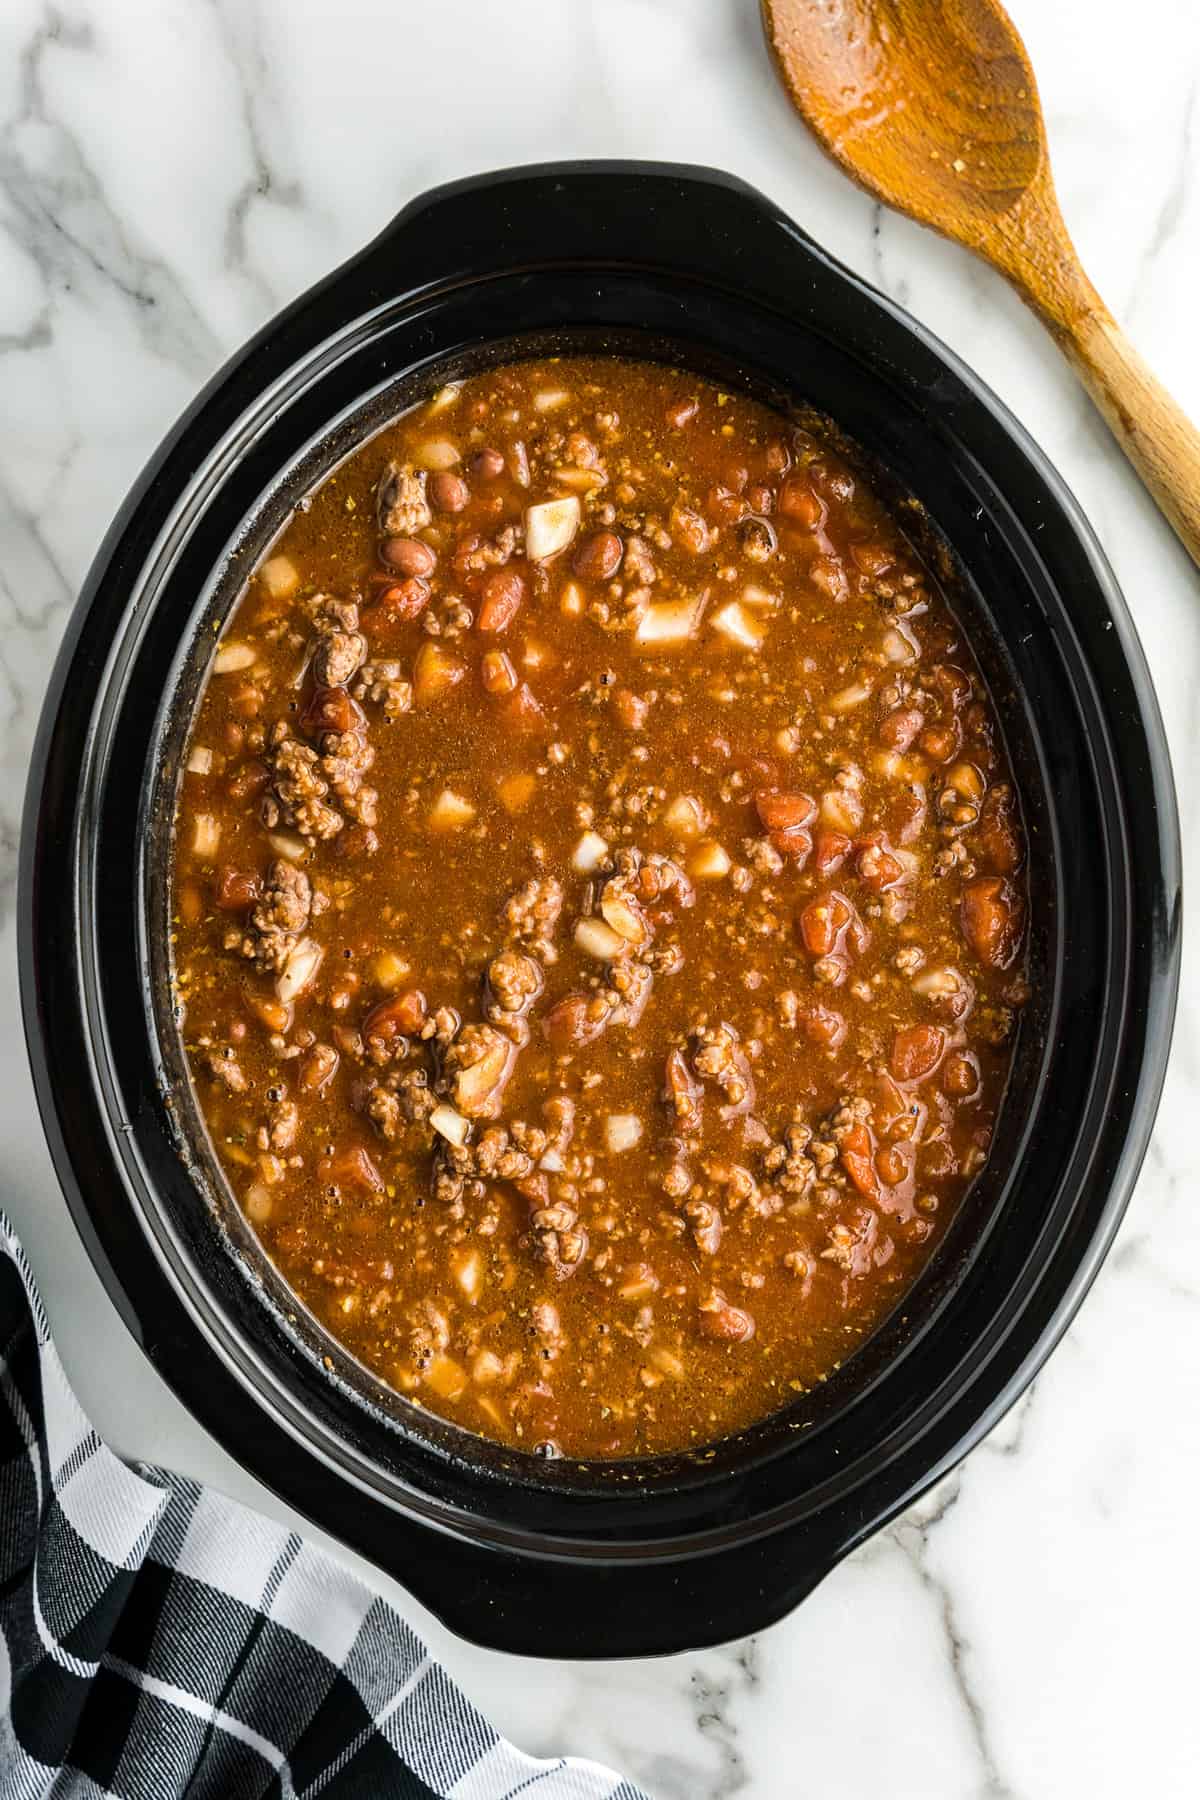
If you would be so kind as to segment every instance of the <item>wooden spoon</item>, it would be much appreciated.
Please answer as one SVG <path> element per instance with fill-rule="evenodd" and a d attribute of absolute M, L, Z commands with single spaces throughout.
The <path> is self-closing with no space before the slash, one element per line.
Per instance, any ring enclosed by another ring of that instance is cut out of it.
<path fill-rule="evenodd" d="M 871 195 L 976 253 L 1000 271 L 1049 327 L 1133 465 L 1194 560 L 1200 564 L 1200 435 L 1124 335 L 1087 277 L 1059 213 L 1034 75 L 1023 42 L 997 0 L 761 0 L 766 34 L 788 95 L 824 149 Z"/>

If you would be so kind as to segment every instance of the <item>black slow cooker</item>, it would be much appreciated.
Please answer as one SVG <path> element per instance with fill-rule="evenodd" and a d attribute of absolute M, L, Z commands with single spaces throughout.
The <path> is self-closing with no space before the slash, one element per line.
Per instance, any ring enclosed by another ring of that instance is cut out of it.
<path fill-rule="evenodd" d="M 1145 1151 L 1164 1073 L 1179 971 L 1180 854 L 1169 758 L 1149 676 L 1125 605 L 1091 531 L 1054 471 L 982 383 L 898 308 L 837 265 L 767 200 L 732 177 L 692 168 L 616 163 L 533 167 L 459 182 L 411 203 L 373 244 L 274 320 L 218 374 L 154 456 L 107 536 L 80 598 L 50 688 L 31 771 L 20 886 L 20 954 L 26 1026 L 44 1124 L 71 1209 L 110 1294 L 154 1364 L 208 1431 L 276 1493 L 392 1574 L 465 1637 L 509 1651 L 577 1656 L 662 1652 L 728 1639 L 773 1621 L 968 1451 L 1019 1396 L 1066 1328 L 1111 1242 Z M 1031 848 L 1034 989 L 991 1159 L 926 1274 L 885 1326 L 816 1393 L 702 1455 L 610 1465 L 547 1462 L 485 1442 L 413 1408 L 335 1346 L 283 1285 L 221 1185 L 197 1114 L 169 1007 L 165 870 L 180 755 L 213 642 L 248 570 L 300 494 L 380 420 L 446 379 L 512 355 L 587 348 L 665 359 L 831 417 L 884 483 L 914 499 L 988 674 L 1025 799 Z"/>

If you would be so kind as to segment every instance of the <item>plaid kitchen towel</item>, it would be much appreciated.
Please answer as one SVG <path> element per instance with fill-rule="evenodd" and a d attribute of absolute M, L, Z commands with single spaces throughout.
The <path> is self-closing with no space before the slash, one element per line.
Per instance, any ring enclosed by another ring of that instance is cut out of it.
<path fill-rule="evenodd" d="M 398 1614 L 357 1577 L 291 1531 L 194 1483 L 154 1468 L 130 1469 L 99 1440 L 69 1389 L 27 1261 L 0 1212 L 0 1800 L 306 1800 L 424 1800 L 431 1795 L 463 1800 L 644 1800 L 637 1789 L 596 1764 L 578 1760 L 534 1761 L 501 1738 L 459 1692 Z"/>

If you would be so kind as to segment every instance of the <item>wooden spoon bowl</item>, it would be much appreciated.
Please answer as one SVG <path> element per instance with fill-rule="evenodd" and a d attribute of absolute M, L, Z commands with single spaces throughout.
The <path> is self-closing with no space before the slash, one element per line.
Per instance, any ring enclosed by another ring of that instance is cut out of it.
<path fill-rule="evenodd" d="M 1200 564 L 1200 434 L 1129 343 L 1085 274 L 1062 218 L 1054 188 L 1036 82 L 1023 42 L 998 0 L 761 0 L 766 34 L 786 90 L 826 153 L 872 196 L 969 249 L 1000 270 L 1041 317 L 1079 374 L 1123 449 L 1195 561 Z"/>

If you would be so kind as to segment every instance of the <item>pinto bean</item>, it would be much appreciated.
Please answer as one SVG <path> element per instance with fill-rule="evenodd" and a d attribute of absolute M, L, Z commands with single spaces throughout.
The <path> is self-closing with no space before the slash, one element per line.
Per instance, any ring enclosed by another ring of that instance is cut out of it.
<path fill-rule="evenodd" d="M 575 573 L 583 580 L 604 581 L 611 579 L 619 569 L 624 553 L 624 542 L 617 533 L 609 530 L 598 530 L 588 534 L 581 539 L 573 553 L 572 566 Z"/>
<path fill-rule="evenodd" d="M 506 630 L 521 607 L 526 597 L 526 583 L 520 572 L 511 568 L 501 568 L 491 572 L 483 583 L 481 604 L 476 622 L 479 630 L 488 633 L 499 633 Z"/>
<path fill-rule="evenodd" d="M 732 524 L 740 520 L 747 512 L 747 503 L 741 495 L 722 485 L 714 485 L 708 492 L 705 499 L 705 511 L 709 518 L 720 524 Z"/>
<path fill-rule="evenodd" d="M 330 1158 L 323 1159 L 318 1166 L 321 1180 L 338 1187 L 351 1187 L 367 1193 L 383 1193 L 385 1183 L 369 1153 L 361 1146 L 354 1146 Z"/>
<path fill-rule="evenodd" d="M 754 1319 L 749 1312 L 730 1303 L 719 1289 L 713 1288 L 699 1303 L 699 1327 L 702 1334 L 714 1340 L 732 1343 L 748 1342 L 754 1337 L 756 1328 Z"/>
<path fill-rule="evenodd" d="M 1005 783 L 998 783 L 989 790 L 983 802 L 978 829 L 971 841 L 979 856 L 1001 875 L 1012 875 L 1020 865 L 1022 858 L 1015 801 L 1011 788 Z"/>
<path fill-rule="evenodd" d="M 436 471 L 428 477 L 426 492 L 430 504 L 437 512 L 456 513 L 463 511 L 470 498 L 469 486 L 462 477 L 450 471 Z"/>
<path fill-rule="evenodd" d="M 595 995 L 580 992 L 568 994 L 549 1010 L 543 1022 L 545 1032 L 553 1047 L 560 1051 L 576 1048 L 592 1041 L 603 1031 L 611 1015 L 611 1009 Z"/>
<path fill-rule="evenodd" d="M 321 1092 L 335 1073 L 340 1063 L 339 1053 L 332 1045 L 317 1043 L 301 1061 L 297 1085 L 302 1092 L 315 1093 Z"/>
<path fill-rule="evenodd" d="M 437 563 L 436 553 L 431 546 L 417 538 L 397 536 L 386 539 L 381 546 L 381 558 L 401 576 L 427 578 L 433 573 Z"/>
<path fill-rule="evenodd" d="M 260 759 L 255 758 L 244 763 L 234 770 L 225 784 L 226 791 L 230 798 L 239 801 L 254 797 L 262 793 L 271 781 L 271 771 L 267 764 Z"/>
<path fill-rule="evenodd" d="M 879 728 L 880 739 L 887 747 L 901 753 L 908 750 L 924 726 L 924 714 L 918 709 L 909 706 L 895 709 L 884 718 Z"/>
<path fill-rule="evenodd" d="M 493 448 L 482 448 L 470 458 L 468 466 L 470 473 L 486 481 L 495 481 L 505 473 L 506 461 L 503 453 Z"/>
<path fill-rule="evenodd" d="M 961 726 L 956 718 L 952 717 L 936 725 L 926 727 L 920 733 L 917 741 L 921 750 L 935 763 L 945 763 L 958 754 L 962 740 Z"/>
<path fill-rule="evenodd" d="M 784 482 L 780 490 L 777 506 L 778 513 L 786 519 L 812 531 L 819 525 L 823 514 L 822 504 L 809 484 L 801 478 L 795 477 Z"/>
<path fill-rule="evenodd" d="M 676 506 L 671 513 L 671 527 L 672 535 L 682 548 L 693 555 L 702 554 L 710 548 L 713 541 L 712 534 L 702 516 L 691 508 Z"/>
<path fill-rule="evenodd" d="M 486 692 L 495 695 L 504 695 L 512 692 L 518 686 L 518 677 L 510 657 L 504 651 L 489 651 L 484 655 L 481 665 L 481 678 Z"/>

